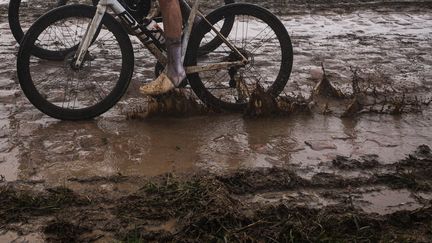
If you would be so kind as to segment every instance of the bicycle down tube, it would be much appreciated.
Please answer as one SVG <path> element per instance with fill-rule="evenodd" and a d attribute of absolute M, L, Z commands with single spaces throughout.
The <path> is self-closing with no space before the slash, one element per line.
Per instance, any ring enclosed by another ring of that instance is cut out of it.
<path fill-rule="evenodd" d="M 89 25 L 78 48 L 77 53 L 75 57 L 75 66 L 79 67 L 83 61 L 86 53 L 91 41 L 94 37 L 103 17 L 106 12 L 107 8 L 109 8 L 119 17 L 120 21 L 127 25 L 133 33 L 146 47 L 157 59 L 157 60 L 163 64 L 166 64 L 166 56 L 162 53 L 161 49 L 161 44 L 153 37 L 152 33 L 143 26 L 139 24 L 123 6 L 116 0 L 100 0 L 97 6 L 97 10 L 95 16 Z"/>
<path fill-rule="evenodd" d="M 75 61 L 73 66 L 80 67 L 85 58 L 88 49 L 96 34 L 103 17 L 109 7 L 124 25 L 125 24 L 132 32 L 156 58 L 161 63 L 165 65 L 167 61 L 167 58 L 163 51 L 163 45 L 153 36 L 151 31 L 144 26 L 139 24 L 134 18 L 122 5 L 118 0 L 100 0 L 97 6 L 97 10 L 94 17 L 88 27 L 79 45 L 76 53 L 74 57 Z M 240 61 L 224 62 L 217 63 L 200 66 L 191 66 L 185 67 L 188 74 L 206 71 L 215 70 L 237 66 L 245 65 L 249 62 L 238 49 L 234 46 L 217 30 L 212 25 L 211 28 L 231 50 L 237 53 L 243 60 Z M 196 11 L 191 11 L 187 26 L 191 26 L 193 25 L 196 14 L 200 15 L 204 20 L 205 18 L 200 12 L 196 10 L 197 6 L 193 6 L 192 9 Z M 183 38 L 185 52 L 187 45 L 191 32 L 190 30 L 187 30 Z"/>

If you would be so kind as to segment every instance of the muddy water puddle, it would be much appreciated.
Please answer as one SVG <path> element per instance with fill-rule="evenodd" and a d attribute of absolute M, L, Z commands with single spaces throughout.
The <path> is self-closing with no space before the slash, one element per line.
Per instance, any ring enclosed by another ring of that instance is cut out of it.
<path fill-rule="evenodd" d="M 296 115 L 290 118 L 274 118 L 253 120 L 245 119 L 239 115 L 218 115 L 180 119 L 168 118 L 157 118 L 143 121 L 126 120 L 121 117 L 105 117 L 94 121 L 82 122 L 61 122 L 49 119 L 44 122 L 18 122 L 18 132 L 24 139 L 16 139 L 16 133 L 1 139 L 4 148 L 0 154 L 0 170 L 6 180 L 44 180 L 55 184 L 64 182 L 71 178 L 77 178 L 97 176 L 128 175 L 153 176 L 169 172 L 189 172 L 196 171 L 225 172 L 243 168 L 295 166 L 312 174 L 324 170 L 330 170 L 328 162 L 340 155 L 356 159 L 369 154 L 377 154 L 379 160 L 385 163 L 392 163 L 403 158 L 420 144 L 431 145 L 432 137 L 431 124 L 428 111 L 425 115 L 405 115 L 400 117 L 388 116 L 364 116 L 360 118 L 344 120 L 336 117 L 319 115 L 307 116 Z"/>

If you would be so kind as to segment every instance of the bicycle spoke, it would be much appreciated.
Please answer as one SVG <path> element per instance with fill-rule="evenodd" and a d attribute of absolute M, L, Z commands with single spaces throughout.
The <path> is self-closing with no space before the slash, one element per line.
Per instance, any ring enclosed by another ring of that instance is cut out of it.
<path fill-rule="evenodd" d="M 227 18 L 233 19 L 232 26 L 230 31 L 226 38 L 229 42 L 233 44 L 244 57 L 250 62 L 243 66 L 232 67 L 221 70 L 203 72 L 199 74 L 202 83 L 210 94 L 221 101 L 233 104 L 246 103 L 258 84 L 266 91 L 270 90 L 272 86 L 277 79 L 281 68 L 282 58 L 282 51 L 278 37 L 274 29 L 268 23 L 261 19 L 247 14 L 234 15 L 226 14 L 221 14 L 221 20 L 215 21 L 214 26 L 216 29 L 221 30 Z M 220 43 L 215 49 L 197 58 L 197 65 L 207 65 L 230 61 L 239 61 L 241 57 L 224 43 Z M 210 31 L 203 36 L 200 46 L 204 44 L 219 38 L 214 32 Z"/>
<path fill-rule="evenodd" d="M 76 70 L 72 69 L 71 63 L 74 52 L 68 53 L 63 61 L 49 61 L 32 57 L 31 62 L 32 64 L 30 68 L 35 85 L 41 94 L 47 96 L 47 100 L 57 104 L 62 108 L 73 109 L 78 109 L 96 104 L 105 99 L 114 87 L 118 79 L 121 65 L 117 64 L 121 59 L 120 49 L 113 34 L 105 28 L 102 27 L 99 35 L 91 45 L 88 50 L 88 56 L 85 60 L 82 67 Z M 49 26 L 40 36 L 38 41 L 39 45 L 48 50 L 58 51 L 71 49 L 79 44 L 90 20 L 82 18 L 74 18 L 70 19 L 65 19 Z M 47 76 L 46 72 L 39 75 L 38 69 L 49 69 L 51 75 Z"/>

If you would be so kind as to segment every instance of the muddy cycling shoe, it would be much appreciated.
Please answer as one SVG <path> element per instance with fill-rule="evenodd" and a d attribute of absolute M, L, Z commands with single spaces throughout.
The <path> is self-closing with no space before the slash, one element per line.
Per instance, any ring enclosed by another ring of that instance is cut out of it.
<path fill-rule="evenodd" d="M 175 88 L 174 84 L 173 83 L 170 79 L 165 73 L 161 73 L 157 79 L 151 82 L 140 87 L 140 91 L 142 94 L 149 95 L 153 95 L 151 96 L 163 94 Z"/>
<path fill-rule="evenodd" d="M 147 95 L 159 95 L 167 92 L 175 88 L 180 86 L 180 85 L 186 77 L 186 73 L 182 63 L 181 56 L 181 39 L 179 38 L 177 39 L 167 38 L 166 42 L 167 52 L 167 56 L 168 62 L 165 70 L 161 73 L 157 79 L 151 82 L 140 87 L 140 93 Z"/>

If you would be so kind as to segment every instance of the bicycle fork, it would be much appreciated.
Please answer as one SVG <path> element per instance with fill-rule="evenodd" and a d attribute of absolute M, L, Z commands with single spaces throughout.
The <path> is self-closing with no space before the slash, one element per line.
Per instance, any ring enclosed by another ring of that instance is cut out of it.
<path fill-rule="evenodd" d="M 82 40 L 79 45 L 76 53 L 74 57 L 75 63 L 74 61 L 73 65 L 75 68 L 79 68 L 82 64 L 83 62 L 89 47 L 91 43 L 94 38 L 97 31 L 102 21 L 104 15 L 107 9 L 107 0 L 100 0 L 97 6 L 96 14 L 88 26 L 88 27 L 84 35 Z"/>

